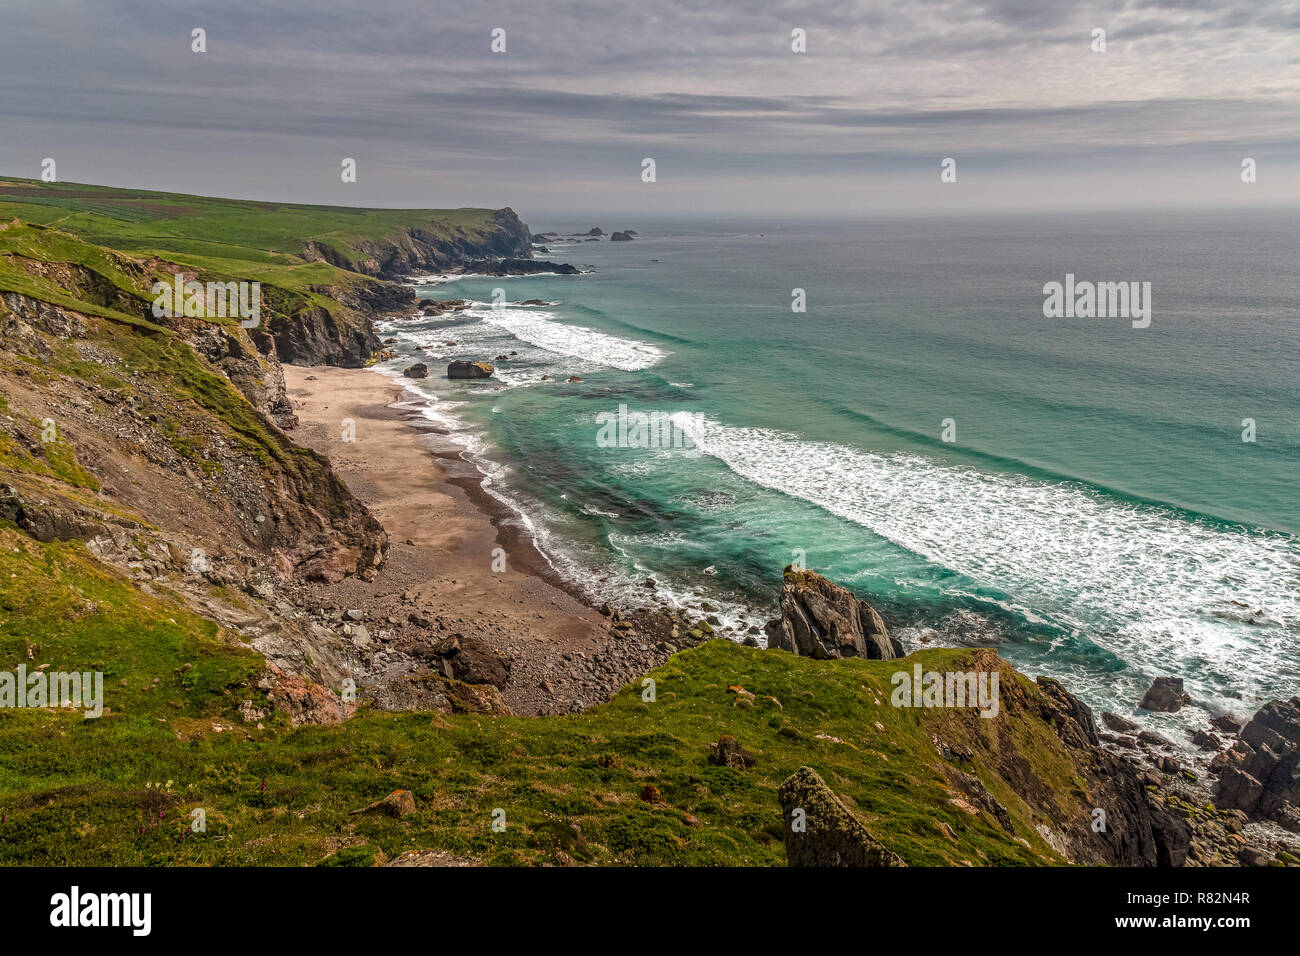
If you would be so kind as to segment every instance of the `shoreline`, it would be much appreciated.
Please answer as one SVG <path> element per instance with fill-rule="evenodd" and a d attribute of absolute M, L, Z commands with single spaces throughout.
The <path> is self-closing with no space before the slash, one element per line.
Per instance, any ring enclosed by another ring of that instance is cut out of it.
<path fill-rule="evenodd" d="M 286 388 L 300 423 L 291 433 L 294 441 L 327 457 L 338 475 L 384 526 L 390 541 L 387 557 L 370 582 L 356 577 L 308 588 L 308 600 L 323 605 L 341 602 L 398 628 L 403 649 L 433 645 L 440 637 L 470 635 L 511 659 L 509 678 L 499 689 L 513 713 L 524 715 L 577 712 L 604 701 L 633 678 L 664 661 L 678 647 L 666 641 L 675 628 L 660 614 L 639 615 L 634 629 L 617 615 L 606 616 L 573 584 L 560 576 L 537 548 L 529 530 L 508 506 L 482 487 L 483 474 L 456 449 L 436 446 L 448 433 L 403 403 L 412 397 L 402 383 L 370 370 L 284 365 Z M 413 610 L 443 633 L 413 632 L 396 616 Z M 355 441 L 342 441 L 342 421 L 352 419 Z"/>
<path fill-rule="evenodd" d="M 482 487 L 484 474 L 457 449 L 448 429 L 430 421 L 417 411 L 424 397 L 397 380 L 368 369 L 285 367 L 287 389 L 301 422 L 293 439 L 326 455 L 342 480 L 371 509 L 390 535 L 389 557 L 375 579 L 376 598 L 382 608 L 385 581 L 408 575 L 409 564 L 452 563 L 456 574 L 426 580 L 425 590 L 436 592 L 433 613 L 451 615 L 457 610 L 487 616 L 493 625 L 484 636 L 494 648 L 510 656 L 517 665 L 501 692 L 514 713 L 525 715 L 578 712 L 600 703 L 693 640 L 683 634 L 691 627 L 686 618 L 659 607 L 606 616 L 575 583 L 567 580 L 550 565 L 515 510 Z M 432 541 L 407 537 L 414 526 L 401 500 L 413 496 L 420 502 L 442 499 L 442 515 L 459 528 Z M 1100 735 L 1102 749 L 1138 763 L 1158 763 L 1161 751 L 1132 745 L 1108 726 Z M 1204 773 L 1207 757 L 1181 740 L 1176 746 L 1158 736 L 1152 738 Z M 345 444 L 323 434 L 345 416 L 356 420 L 357 443 Z M 1173 790 L 1210 799 L 1205 780 L 1177 781 Z M 491 548 L 504 548 L 509 569 L 505 574 L 489 570 Z M 522 641 L 509 632 L 525 618 L 529 628 L 543 630 L 532 641 Z M 350 577 L 334 588 L 355 592 L 365 586 Z M 944 646 L 924 643 L 907 647 L 904 653 Z M 376 477 L 396 467 L 403 473 L 386 481 Z M 432 435 L 447 443 L 445 448 L 432 447 Z M 557 610 L 563 626 L 551 629 Z"/>

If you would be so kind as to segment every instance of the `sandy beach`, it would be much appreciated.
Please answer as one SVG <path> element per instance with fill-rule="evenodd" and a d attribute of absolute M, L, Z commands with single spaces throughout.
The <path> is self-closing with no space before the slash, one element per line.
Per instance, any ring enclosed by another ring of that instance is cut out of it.
<path fill-rule="evenodd" d="M 438 444 L 435 427 L 414 410 L 392 407 L 404 397 L 401 385 L 369 370 L 285 366 L 286 383 L 301 425 L 293 431 L 294 440 L 329 457 L 337 473 L 386 527 L 391 544 L 387 560 L 371 583 L 353 577 L 327 588 L 334 601 L 383 613 L 418 607 L 426 614 L 480 634 L 515 661 L 509 683 L 501 690 L 514 713 L 528 714 L 566 711 L 595 702 L 585 679 L 573 673 L 573 659 L 589 659 L 611 644 L 608 620 L 561 587 L 520 525 L 498 502 L 481 490 L 476 469 L 450 452 L 437 453 L 429 445 Z M 342 441 L 344 419 L 354 421 L 355 442 Z M 505 551 L 505 571 L 492 570 L 501 567 L 499 548 Z"/>

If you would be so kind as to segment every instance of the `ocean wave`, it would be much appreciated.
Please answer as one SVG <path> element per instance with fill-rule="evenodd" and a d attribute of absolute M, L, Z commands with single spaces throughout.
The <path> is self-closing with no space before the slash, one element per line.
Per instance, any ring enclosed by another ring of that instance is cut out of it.
<path fill-rule="evenodd" d="M 1145 676 L 1173 673 L 1184 676 L 1208 698 L 1234 698 L 1240 689 L 1263 684 L 1293 690 L 1297 677 L 1294 650 L 1300 627 L 1300 538 L 1187 518 L 1176 510 L 1123 500 L 1071 482 L 1059 483 L 950 465 L 915 454 L 878 454 L 771 430 L 728 426 L 680 415 L 680 422 L 702 450 L 751 482 L 809 502 L 977 584 L 1000 592 L 1026 620 L 1050 621 L 1113 652 Z M 1229 610 L 1248 609 L 1250 622 L 1235 620 Z"/>
<path fill-rule="evenodd" d="M 550 313 L 534 309 L 512 308 L 472 308 L 462 314 L 480 319 L 486 324 L 506 331 L 517 338 L 546 351 L 625 371 L 635 371 L 647 368 L 659 362 L 667 353 L 651 344 L 617 337 L 591 329 L 556 321 Z"/>

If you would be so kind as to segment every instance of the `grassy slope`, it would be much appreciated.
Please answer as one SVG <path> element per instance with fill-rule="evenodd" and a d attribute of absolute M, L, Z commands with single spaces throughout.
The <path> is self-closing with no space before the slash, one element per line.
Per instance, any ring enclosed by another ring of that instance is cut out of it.
<path fill-rule="evenodd" d="M 987 778 L 1033 850 L 1012 841 L 985 815 L 970 816 L 953 805 L 928 733 L 958 733 L 941 711 L 898 710 L 888 705 L 890 662 L 818 662 L 717 641 L 680 653 L 654 673 L 659 699 L 646 704 L 635 686 L 583 715 L 534 718 L 365 713 L 344 725 L 292 729 L 273 719 L 260 731 L 232 718 L 240 699 L 263 701 L 253 682 L 261 662 L 210 623 L 167 602 L 149 599 L 96 564 L 77 543 L 41 544 L 0 526 L 0 660 L 59 670 L 94 663 L 105 668 L 108 715 L 93 721 L 65 712 L 19 710 L 0 714 L 0 808 L 5 814 L 0 863 L 170 864 L 174 863 L 281 864 L 371 860 L 376 848 L 391 857 L 407 849 L 442 848 L 497 863 L 553 862 L 559 848 L 583 862 L 656 864 L 783 864 L 777 788 L 799 765 L 813 765 L 890 847 L 915 864 L 1060 862 L 1026 822 L 1029 814 L 972 760 L 963 768 Z M 1047 778 L 1056 774 L 1052 731 L 1039 720 L 1012 723 L 1015 739 Z M 400 820 L 347 814 L 395 788 L 410 789 L 419 803 L 416 814 Z M 759 758 L 746 772 L 709 765 L 706 745 L 726 731 Z M 927 668 L 948 670 L 964 652 L 938 649 L 917 655 Z M 208 833 L 180 838 L 195 807 L 207 811 Z M 727 686 L 736 682 L 759 695 L 755 707 L 737 706 Z M 668 806 L 651 806 L 638 798 L 645 784 L 657 786 Z M 507 830 L 497 835 L 490 828 L 494 808 L 505 809 Z M 683 810 L 704 821 L 702 828 L 688 827 Z M 940 821 L 953 829 L 955 842 L 939 833 Z"/>
<path fill-rule="evenodd" d="M 278 320 L 317 307 L 339 316 L 343 309 L 332 295 L 375 281 L 353 270 L 366 256 L 361 244 L 401 238 L 409 228 L 439 238 L 481 239 L 494 230 L 492 209 L 430 210 L 374 209 L 265 203 L 65 183 L 50 184 L 0 176 L 0 225 L 9 225 L 0 235 L 0 291 L 15 291 L 92 315 L 154 327 L 139 311 L 152 303 L 151 285 L 156 278 L 168 281 L 180 269 L 197 272 L 200 281 L 260 281 L 268 328 Z M 90 270 L 137 301 L 134 311 L 106 302 L 102 290 L 78 294 L 52 280 L 33 276 L 32 263 L 67 263 Z M 341 266 L 302 258 L 307 243 L 330 248 Z M 124 256 L 136 261 L 161 260 L 148 275 L 136 276 L 123 272 Z"/>
<path fill-rule="evenodd" d="M 300 256 L 307 241 L 331 247 L 348 267 L 365 257 L 358 249 L 359 242 L 382 240 L 403 229 L 419 227 L 435 235 L 481 238 L 492 230 L 492 209 L 376 209 L 267 203 L 64 183 L 54 184 L 0 177 L 0 217 L 51 225 L 93 243 L 124 251 L 135 257 L 154 255 L 221 274 L 235 273 L 251 280 L 250 264 L 260 266 L 265 276 L 290 289 L 339 280 L 346 271 L 319 263 L 305 266 Z"/>

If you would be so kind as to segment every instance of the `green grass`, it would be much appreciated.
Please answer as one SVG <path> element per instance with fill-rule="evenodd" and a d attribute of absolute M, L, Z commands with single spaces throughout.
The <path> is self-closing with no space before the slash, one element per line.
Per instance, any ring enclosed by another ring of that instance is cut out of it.
<path fill-rule="evenodd" d="M 77 544 L 38 544 L 11 529 L 0 528 L 0 669 L 49 663 L 52 670 L 103 668 L 110 714 L 92 721 L 73 713 L 18 710 L 0 714 L 0 808 L 5 814 L 0 863 L 205 864 L 361 865 L 411 849 L 442 849 L 498 864 L 575 860 L 611 864 L 781 865 L 785 861 L 776 788 L 800 765 L 813 765 L 876 835 L 912 865 L 1060 863 L 1034 832 L 1017 801 L 1005 800 L 1030 848 L 1013 841 L 985 814 L 974 817 L 955 807 L 928 734 L 945 726 L 943 713 L 889 707 L 891 662 L 821 662 L 714 641 L 677 655 L 654 672 L 658 701 L 646 704 L 637 685 L 582 715 L 533 718 L 366 712 L 342 725 L 293 729 L 272 718 L 259 730 L 232 718 L 240 699 L 262 700 L 254 684 L 261 660 L 207 622 L 164 600 L 149 599 L 96 564 Z M 418 812 L 402 820 L 348 814 L 399 787 L 414 792 Z M 744 771 L 710 765 L 706 746 L 724 732 L 736 736 L 758 762 Z M 1056 760 L 1050 728 L 1030 720 L 1013 731 L 1018 743 L 1045 747 L 1044 767 Z M 951 669 L 966 651 L 936 650 L 917 655 L 928 669 Z M 738 683 L 759 696 L 754 707 L 737 706 L 728 685 Z M 207 834 L 185 833 L 194 808 L 207 814 Z M 657 787 L 667 805 L 654 807 L 638 798 L 647 783 Z M 493 812 L 505 811 L 506 831 L 492 832 Z M 964 769 L 988 778 L 978 755 Z M 939 833 L 940 821 L 952 828 L 956 843 Z M 686 825 L 685 812 L 704 821 L 699 829 Z"/>
<path fill-rule="evenodd" d="M 439 239 L 481 240 L 495 229 L 492 209 L 400 210 L 263 203 L 0 177 L 0 291 L 11 291 L 87 314 L 158 331 L 150 312 L 154 280 L 168 281 L 179 271 L 195 272 L 199 281 L 255 281 L 262 284 L 263 321 L 271 331 L 308 309 L 321 308 L 337 317 L 345 313 L 336 296 L 376 281 L 358 271 L 370 254 L 365 249 L 401 242 L 411 230 Z M 306 259 L 309 244 L 329 249 L 334 264 Z M 72 266 L 72 277 L 51 273 L 43 264 Z"/>
<path fill-rule="evenodd" d="M 366 242 L 382 242 L 407 229 L 419 229 L 438 237 L 480 239 L 493 230 L 492 209 L 386 209 L 269 203 L 67 183 L 49 183 L 0 176 L 0 218 L 16 218 L 52 226 L 95 243 L 141 256 L 150 252 L 267 264 L 268 257 L 281 256 L 280 265 L 293 266 L 310 241 L 331 248 L 345 268 L 352 269 L 366 256 L 360 246 Z"/>

